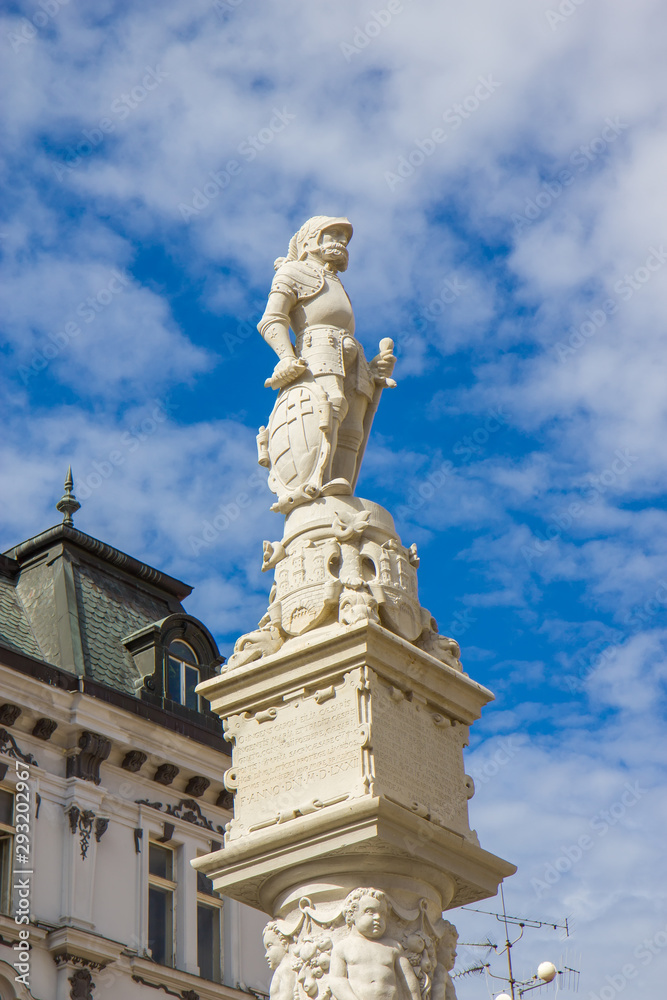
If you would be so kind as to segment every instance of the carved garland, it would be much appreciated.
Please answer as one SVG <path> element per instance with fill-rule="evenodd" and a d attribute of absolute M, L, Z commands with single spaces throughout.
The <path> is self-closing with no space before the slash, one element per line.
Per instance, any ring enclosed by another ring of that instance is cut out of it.
<path fill-rule="evenodd" d="M 53 956 L 54 961 L 57 967 L 67 964 L 71 964 L 75 966 L 87 967 L 94 971 L 100 971 L 104 969 L 108 963 L 103 963 L 79 956 L 69 952 L 61 952 Z"/>
<path fill-rule="evenodd" d="M 224 834 L 224 828 L 218 825 L 214 826 L 212 822 L 204 816 L 198 803 L 193 799 L 186 799 L 182 800 L 175 806 L 158 802 L 152 802 L 147 799 L 135 800 L 136 804 L 142 804 L 161 812 L 164 809 L 167 815 L 172 816 L 213 832 Z"/>
<path fill-rule="evenodd" d="M 457 1000 L 450 973 L 455 961 L 458 935 L 454 926 L 447 921 L 437 921 L 437 928 L 432 925 L 427 913 L 426 899 L 420 900 L 418 908 L 408 911 L 397 905 L 382 891 L 369 887 L 364 887 L 352 891 L 340 905 L 337 915 L 321 919 L 307 897 L 302 898 L 299 904 L 301 913 L 295 927 L 281 920 L 270 921 L 264 929 L 263 940 L 274 976 L 271 993 L 279 1000 L 329 1000 L 332 992 L 329 976 L 331 963 L 342 948 L 363 900 L 371 897 L 384 924 L 387 942 L 398 942 L 412 969 L 414 987 L 413 998 L 418 987 L 421 1000 Z M 376 934 L 361 928 L 361 937 L 376 938 Z"/>
<path fill-rule="evenodd" d="M 80 837 L 80 848 L 82 860 L 86 859 L 94 824 L 95 839 L 99 844 L 110 823 L 109 818 L 97 817 L 92 810 L 80 810 L 78 806 L 72 804 L 66 811 L 69 820 L 70 832 L 75 835 L 78 829 Z"/>
<path fill-rule="evenodd" d="M 92 979 L 92 975 L 89 968 L 81 968 L 74 971 L 72 976 L 68 980 L 71 985 L 70 996 L 71 1000 L 93 1000 L 93 991 L 95 984 Z"/>
<path fill-rule="evenodd" d="M 23 753 L 12 735 L 5 728 L 0 728 L 0 753 L 4 753 L 16 760 L 19 760 L 26 764 L 39 766 L 37 760 L 30 754 Z M 5 749 L 9 743 L 10 749 Z"/>

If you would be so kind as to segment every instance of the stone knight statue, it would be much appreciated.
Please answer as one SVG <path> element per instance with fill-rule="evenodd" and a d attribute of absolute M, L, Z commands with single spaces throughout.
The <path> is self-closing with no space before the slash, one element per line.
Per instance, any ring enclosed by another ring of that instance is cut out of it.
<path fill-rule="evenodd" d="M 391 376 L 395 362 L 392 340 L 382 340 L 379 353 L 369 364 L 356 336 L 353 309 L 338 274 L 348 266 L 348 245 L 353 228 L 347 219 L 318 216 L 307 221 L 291 239 L 286 258 L 278 258 L 267 306 L 257 329 L 280 358 L 265 385 L 280 391 L 267 427 L 262 427 L 258 436 L 259 462 L 270 470 L 269 486 L 279 497 L 273 509 L 284 513 L 319 496 L 353 494 L 370 429 L 383 387 L 396 385 Z M 293 344 L 290 327 L 296 336 Z"/>
<path fill-rule="evenodd" d="M 460 670 L 458 643 L 439 634 L 430 613 L 419 605 L 416 569 L 420 561 L 415 546 L 403 547 L 390 514 L 378 505 L 353 495 L 371 427 L 383 388 L 397 385 L 391 377 L 396 359 L 391 338 L 381 339 L 379 352 L 369 363 L 356 336 L 353 309 L 338 274 L 347 269 L 352 226 L 346 218 L 319 216 L 309 219 L 291 239 L 287 256 L 278 258 L 266 309 L 257 328 L 279 358 L 265 385 L 279 391 L 267 427 L 261 427 L 257 438 L 259 463 L 269 469 L 268 485 L 278 498 L 271 509 L 286 516 L 283 539 L 264 543 L 262 570 L 275 572 L 267 611 L 256 630 L 238 638 L 228 669 L 274 654 L 285 643 L 321 627 L 348 627 L 364 621 L 376 622 Z"/>

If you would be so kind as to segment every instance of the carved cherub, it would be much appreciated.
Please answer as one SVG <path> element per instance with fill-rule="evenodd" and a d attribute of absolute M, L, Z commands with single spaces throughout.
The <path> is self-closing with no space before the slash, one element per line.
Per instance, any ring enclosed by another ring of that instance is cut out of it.
<path fill-rule="evenodd" d="M 273 971 L 270 987 L 270 1000 L 293 1000 L 294 991 L 296 983 L 296 973 L 292 966 L 292 960 L 289 954 L 289 940 L 280 930 L 276 922 L 271 920 L 265 927 L 263 933 L 263 941 L 267 963 Z"/>
<path fill-rule="evenodd" d="M 397 941 L 385 935 L 387 916 L 387 902 L 383 891 L 371 888 L 359 888 L 350 893 L 345 901 L 343 913 L 350 932 L 333 946 L 331 958 L 329 985 L 335 1000 L 398 1000 L 406 988 L 412 1000 L 421 1000 L 419 983 L 403 949 Z"/>
<path fill-rule="evenodd" d="M 438 963 L 434 974 L 431 995 L 431 1000 L 457 1000 L 454 984 L 449 974 L 455 963 L 457 955 L 456 951 L 458 939 L 458 933 L 454 925 L 448 921 L 444 921 L 444 930 L 437 944 L 436 949 Z"/>

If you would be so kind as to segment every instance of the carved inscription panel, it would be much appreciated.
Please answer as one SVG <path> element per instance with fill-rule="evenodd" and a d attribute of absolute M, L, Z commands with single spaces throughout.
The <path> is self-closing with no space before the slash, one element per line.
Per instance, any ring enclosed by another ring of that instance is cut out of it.
<path fill-rule="evenodd" d="M 256 716 L 245 713 L 227 720 L 227 732 L 234 736 L 233 762 L 237 787 L 234 807 L 235 819 L 248 831 L 272 822 L 287 820 L 295 815 L 305 815 L 327 805 L 363 791 L 362 754 L 363 736 L 360 729 L 359 710 L 358 671 L 352 671 L 340 684 L 322 691 L 291 698 Z"/>
<path fill-rule="evenodd" d="M 469 833 L 467 798 L 462 750 L 468 734 L 465 727 L 451 725 L 449 720 L 438 714 L 432 706 L 408 700 L 399 692 L 391 689 L 372 674 L 371 687 L 371 739 L 376 793 L 384 795 L 433 820 L 462 833 Z"/>

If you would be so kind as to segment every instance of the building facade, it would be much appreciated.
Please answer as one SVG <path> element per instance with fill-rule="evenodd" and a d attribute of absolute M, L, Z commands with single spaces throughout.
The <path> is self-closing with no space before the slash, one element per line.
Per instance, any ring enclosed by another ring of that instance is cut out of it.
<path fill-rule="evenodd" d="M 64 521 L 0 555 L 0 1000 L 149 1000 L 162 994 L 192 1000 L 266 994 L 268 977 L 259 935 L 266 916 L 214 893 L 210 881 L 191 867 L 190 860 L 220 847 L 233 803 L 222 778 L 232 759 L 219 722 L 195 691 L 196 684 L 216 674 L 223 659 L 209 630 L 182 607 L 192 588 L 74 528 L 70 514 L 79 506 L 73 498 Z"/>

